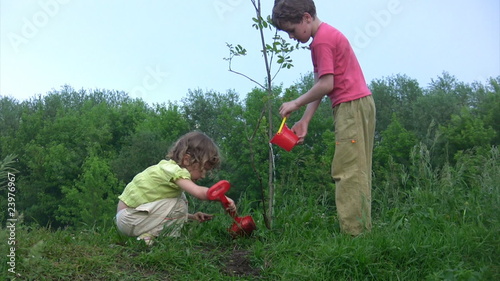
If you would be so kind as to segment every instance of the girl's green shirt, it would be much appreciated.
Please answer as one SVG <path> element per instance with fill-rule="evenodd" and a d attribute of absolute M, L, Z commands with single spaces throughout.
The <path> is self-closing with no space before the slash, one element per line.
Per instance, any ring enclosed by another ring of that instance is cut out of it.
<path fill-rule="evenodd" d="M 149 167 L 142 172 L 136 175 L 133 179 L 126 187 L 122 194 L 118 198 L 131 208 L 135 208 L 140 205 L 151 202 L 167 198 L 174 198 L 178 197 L 182 194 L 183 190 L 174 183 L 179 179 L 191 179 L 191 176 L 188 170 L 179 166 L 174 160 L 162 160 L 157 164 Z"/>

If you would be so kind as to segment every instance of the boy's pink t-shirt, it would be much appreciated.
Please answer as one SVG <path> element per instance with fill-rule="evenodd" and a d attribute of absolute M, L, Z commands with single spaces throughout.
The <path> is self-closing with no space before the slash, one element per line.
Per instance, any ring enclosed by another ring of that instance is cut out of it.
<path fill-rule="evenodd" d="M 314 69 L 314 73 L 317 73 L 318 78 L 326 74 L 334 74 L 334 88 L 328 95 L 331 101 L 333 108 L 341 103 L 352 101 L 372 94 L 366 84 L 363 73 L 353 50 L 347 38 L 337 29 L 325 23 L 321 23 L 314 37 L 310 47 Z"/>

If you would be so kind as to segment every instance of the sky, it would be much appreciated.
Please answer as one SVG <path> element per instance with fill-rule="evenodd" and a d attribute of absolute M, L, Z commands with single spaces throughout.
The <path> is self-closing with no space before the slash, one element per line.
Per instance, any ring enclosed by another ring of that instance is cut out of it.
<path fill-rule="evenodd" d="M 64 85 L 69 85 L 78 91 L 99 89 L 124 91 L 134 98 L 141 98 L 150 104 L 181 101 L 189 92 L 195 90 L 225 92 L 235 90 L 243 100 L 249 92 L 258 85 L 246 78 L 228 71 L 229 50 L 226 44 L 241 45 L 248 51 L 248 56 L 235 58 L 232 63 L 233 70 L 240 72 L 261 83 L 265 81 L 265 67 L 260 50 L 260 34 L 251 26 L 255 11 L 250 0 L 189 0 L 175 1 L 145 0 L 0 0 L 0 96 L 9 96 L 21 101 L 59 89 Z M 446 72 L 456 77 L 458 81 L 469 83 L 476 81 L 484 83 L 490 78 L 500 76 L 500 0 L 443 0 L 435 1 L 413 0 L 352 0 L 348 1 L 315 0 L 318 19 L 339 29 L 351 42 L 365 75 L 367 84 L 374 80 L 401 74 L 417 80 L 423 88 Z M 292 53 L 294 68 L 281 70 L 273 81 L 275 85 L 291 86 L 312 70 L 309 50 L 298 50 Z M 271 13 L 274 0 L 262 0 L 263 16 Z M 273 33 L 266 33 L 267 43 L 271 40 Z M 286 33 L 279 33 L 288 40 Z M 273 74 L 277 67 L 273 64 Z"/>

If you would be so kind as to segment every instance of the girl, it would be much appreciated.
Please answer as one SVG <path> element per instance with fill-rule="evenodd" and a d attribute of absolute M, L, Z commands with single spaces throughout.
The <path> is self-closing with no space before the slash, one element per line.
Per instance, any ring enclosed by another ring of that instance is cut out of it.
<path fill-rule="evenodd" d="M 152 244 L 152 239 L 160 235 L 163 230 L 167 236 L 178 237 L 183 224 L 189 219 L 203 222 L 212 219 L 211 215 L 200 212 L 189 215 L 187 201 L 184 190 L 200 200 L 207 200 L 207 187 L 199 186 L 195 182 L 200 179 L 204 178 L 207 172 L 219 166 L 220 162 L 219 150 L 215 143 L 207 136 L 200 132 L 190 132 L 179 139 L 170 150 L 167 156 L 167 160 L 162 160 L 157 164 L 150 167 L 135 176 L 119 197 L 116 219 L 118 230 L 128 236 L 137 236 L 139 240 L 144 240 L 148 246 Z M 237 211 L 233 200 L 228 198 L 230 204 L 227 211 Z"/>

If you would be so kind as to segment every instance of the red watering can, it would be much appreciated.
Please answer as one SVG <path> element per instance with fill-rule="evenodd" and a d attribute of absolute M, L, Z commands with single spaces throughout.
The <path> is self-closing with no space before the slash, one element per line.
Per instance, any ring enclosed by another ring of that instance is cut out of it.
<path fill-rule="evenodd" d="M 251 216 L 238 217 L 236 211 L 227 211 L 234 221 L 232 225 L 228 230 L 233 237 L 242 236 L 249 236 L 256 228 L 255 222 Z M 222 180 L 210 187 L 207 193 L 208 200 L 216 200 L 220 201 L 225 209 L 228 209 L 229 203 L 225 195 L 225 194 L 230 188 L 230 184 L 227 180 Z"/>
<path fill-rule="evenodd" d="M 288 128 L 285 122 L 286 122 L 286 118 L 287 117 L 283 118 L 282 122 L 278 131 L 275 135 L 269 142 L 277 145 L 281 147 L 287 151 L 291 151 L 293 147 L 297 144 L 298 138 L 298 136 L 294 134 L 292 130 Z"/>

